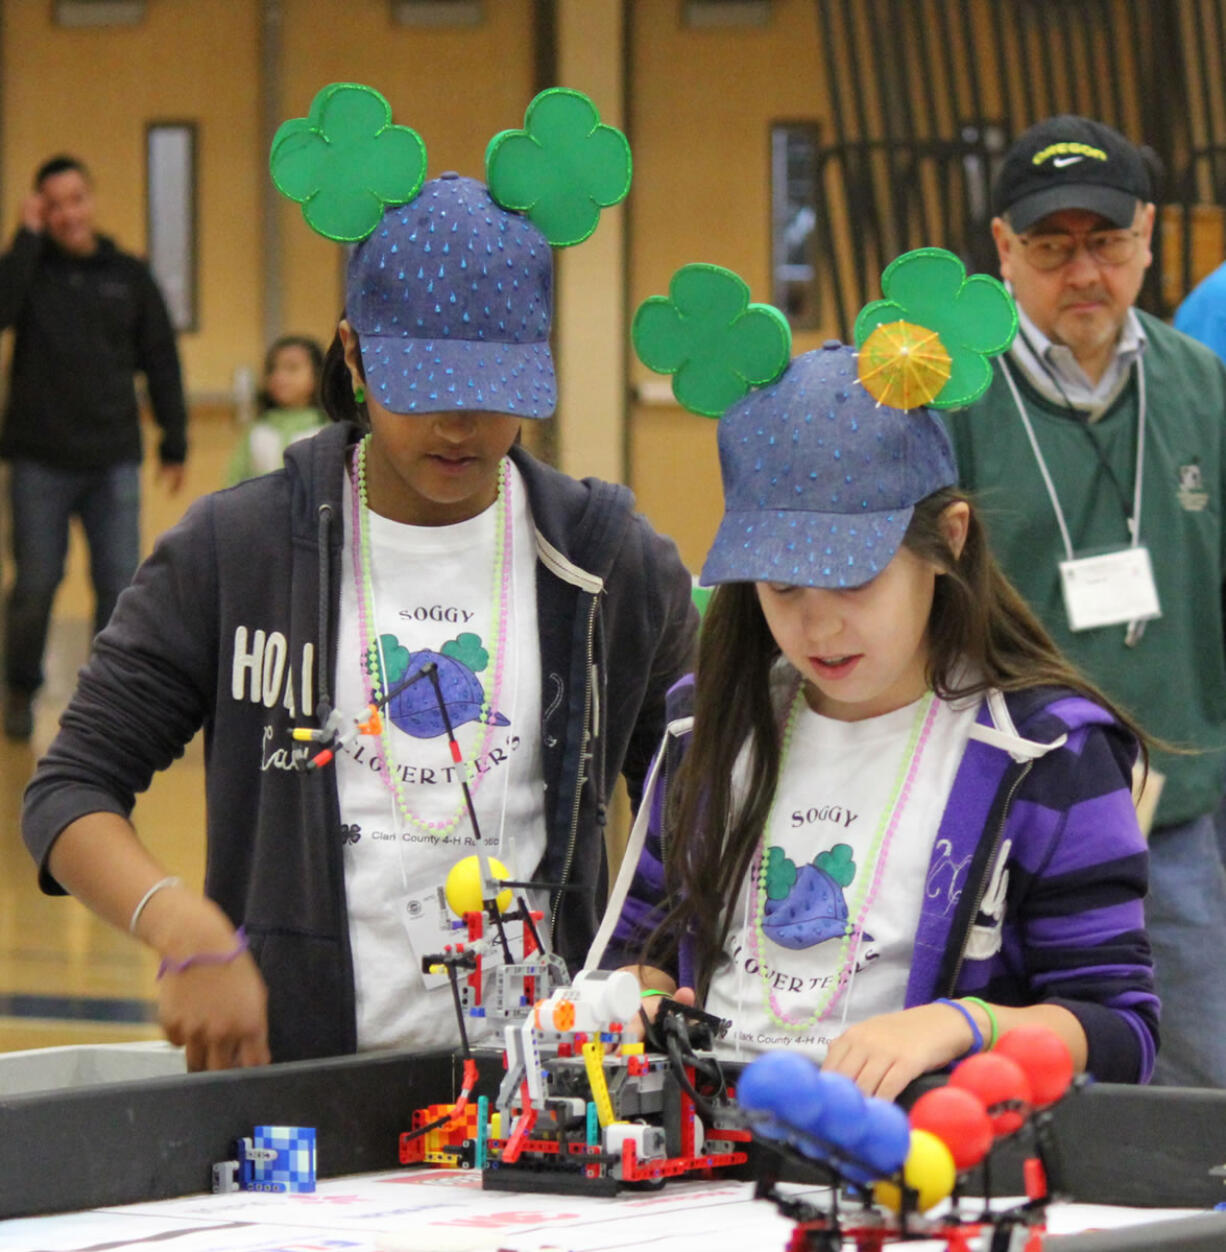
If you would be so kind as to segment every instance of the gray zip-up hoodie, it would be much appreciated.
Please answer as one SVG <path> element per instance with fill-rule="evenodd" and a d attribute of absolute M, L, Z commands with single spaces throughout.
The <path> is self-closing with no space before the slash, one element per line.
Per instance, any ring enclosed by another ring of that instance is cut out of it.
<path fill-rule="evenodd" d="M 294 769 L 290 730 L 328 713 L 334 677 L 345 453 L 359 432 L 340 424 L 288 449 L 285 469 L 203 498 L 160 541 L 100 635 L 54 741 L 26 791 L 23 831 L 47 892 L 61 891 L 45 869 L 49 850 L 65 825 L 93 811 L 127 814 L 155 771 L 167 767 L 202 725 L 205 732 L 208 839 L 206 891 L 246 933 L 269 990 L 270 1050 L 277 1061 L 337 1054 L 355 1049 L 354 987 L 344 890 L 341 823 L 334 771 Z M 576 968 L 591 938 L 606 894 L 604 828 L 609 790 L 621 771 L 634 804 L 664 725 L 665 693 L 691 662 L 697 619 L 690 601 L 690 578 L 673 546 L 635 513 L 629 490 L 594 480 L 578 481 L 542 465 L 517 446 L 511 454 L 524 479 L 537 535 L 543 762 L 548 842 L 539 877 L 578 888 L 554 894 L 551 925 L 555 948 Z"/>

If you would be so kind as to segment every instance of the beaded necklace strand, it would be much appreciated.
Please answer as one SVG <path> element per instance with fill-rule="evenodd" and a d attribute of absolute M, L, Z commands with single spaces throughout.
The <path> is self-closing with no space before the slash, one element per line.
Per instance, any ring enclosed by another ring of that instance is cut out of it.
<path fill-rule="evenodd" d="M 826 988 L 814 1010 L 801 1020 L 788 1016 L 779 1003 L 764 958 L 766 941 L 764 923 L 767 895 L 767 865 L 779 785 L 764 828 L 754 869 L 758 881 L 748 938 L 751 952 L 757 962 L 767 1014 L 776 1025 L 795 1032 L 810 1028 L 833 1009 L 847 985 L 857 955 L 865 921 L 873 905 L 882 880 L 889 849 L 909 799 L 939 706 L 932 691 L 928 693 L 917 708 L 897 775 L 867 853 L 867 863 L 872 873 L 861 873 L 858 894 L 848 910 L 849 920 L 838 952 L 839 973 L 835 982 Z M 803 685 L 793 698 L 784 730 L 780 756 L 779 779 L 783 778 L 795 726 L 804 698 Z"/>
<path fill-rule="evenodd" d="M 478 720 L 484 724 L 481 744 L 472 762 L 458 764 L 467 771 L 471 792 L 476 793 L 486 775 L 474 769 L 474 763 L 487 753 L 496 730 L 489 716 L 501 696 L 507 647 L 513 548 L 513 527 L 510 466 L 507 457 L 500 463 L 491 596 L 492 680 L 488 687 L 482 682 L 483 697 Z M 360 664 L 371 704 L 381 697 L 386 667 L 377 630 L 366 474 L 367 435 L 359 444 L 352 468 L 353 522 L 353 557 L 359 634 Z M 382 721 L 381 737 L 386 768 L 380 774 L 405 822 L 426 833 L 450 835 L 467 815 L 467 803 L 461 798 L 452 816 L 440 822 L 423 818 L 411 811 L 396 764 L 391 735 L 390 705 Z"/>

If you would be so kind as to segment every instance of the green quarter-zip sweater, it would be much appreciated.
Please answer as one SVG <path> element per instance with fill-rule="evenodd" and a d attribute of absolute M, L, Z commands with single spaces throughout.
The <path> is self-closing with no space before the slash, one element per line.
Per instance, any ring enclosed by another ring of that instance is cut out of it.
<path fill-rule="evenodd" d="M 1226 664 L 1223 639 L 1223 584 L 1226 571 L 1226 525 L 1222 505 L 1226 482 L 1226 366 L 1212 352 L 1154 318 L 1140 312 L 1149 343 L 1127 386 L 1096 423 L 1039 395 L 1012 360 L 998 359 L 990 391 L 974 406 L 944 415 L 955 446 L 961 484 L 975 493 L 997 560 L 1067 655 L 1114 700 L 1131 712 L 1151 735 L 1195 753 L 1154 753 L 1151 764 L 1166 777 L 1155 824 L 1181 823 L 1214 810 L 1221 795 L 1226 757 Z M 1127 546 L 1137 459 L 1138 367 L 1145 369 L 1146 413 L 1140 535 L 1151 556 L 1162 617 L 1149 621 L 1138 643 L 1128 647 L 1123 624 L 1075 632 L 1069 629 L 1058 566 L 1065 554 L 1053 506 L 1003 370 L 1011 370 L 1053 482 L 1077 556 Z"/>

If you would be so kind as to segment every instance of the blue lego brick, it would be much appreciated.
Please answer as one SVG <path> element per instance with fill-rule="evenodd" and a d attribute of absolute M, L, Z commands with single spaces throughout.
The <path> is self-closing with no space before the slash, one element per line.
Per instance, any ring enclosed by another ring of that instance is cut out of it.
<path fill-rule="evenodd" d="M 316 1183 L 316 1132 L 314 1128 L 264 1125 L 256 1127 L 252 1137 L 253 1160 L 251 1164 L 250 1189 L 268 1191 L 314 1192 Z M 275 1154 L 266 1160 L 260 1157 L 265 1152 Z"/>

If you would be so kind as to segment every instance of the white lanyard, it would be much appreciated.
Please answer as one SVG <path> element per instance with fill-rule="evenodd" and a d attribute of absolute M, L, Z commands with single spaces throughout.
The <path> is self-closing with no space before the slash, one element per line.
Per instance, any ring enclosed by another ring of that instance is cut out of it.
<path fill-rule="evenodd" d="M 1075 560 L 1075 554 L 1068 526 L 1049 471 L 1036 437 L 1030 418 L 1012 374 L 1003 361 L 998 358 L 998 364 L 1009 386 L 1019 415 L 1025 429 L 1052 505 L 1068 561 Z M 1131 536 L 1130 547 L 1140 546 L 1140 526 L 1142 498 L 1144 441 L 1147 409 L 1145 377 L 1143 363 L 1139 355 L 1136 364 L 1138 385 L 1137 449 L 1132 516 L 1126 520 Z"/>

